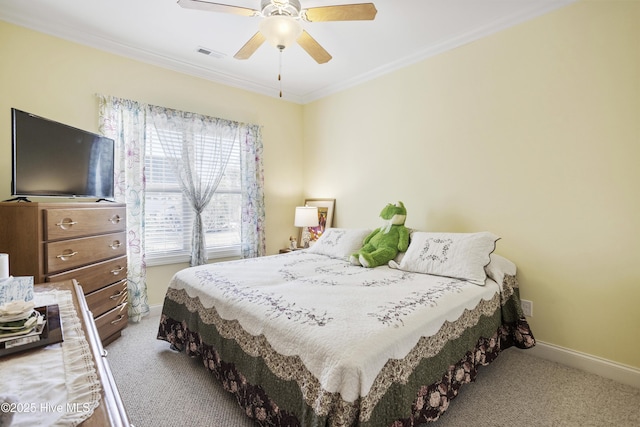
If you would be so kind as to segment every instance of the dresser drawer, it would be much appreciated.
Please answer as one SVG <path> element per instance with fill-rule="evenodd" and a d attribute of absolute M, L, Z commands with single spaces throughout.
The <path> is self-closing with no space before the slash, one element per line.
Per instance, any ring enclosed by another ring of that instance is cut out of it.
<path fill-rule="evenodd" d="M 97 236 L 74 239 L 56 242 L 45 243 L 46 273 L 53 273 L 72 269 L 84 265 L 124 255 L 126 254 L 126 232 L 117 233 Z"/>
<path fill-rule="evenodd" d="M 59 282 L 74 279 L 81 285 L 85 294 L 88 294 L 103 287 L 126 278 L 127 276 L 127 256 L 122 256 L 117 258 L 89 265 L 61 273 L 53 274 L 47 277 L 47 282 Z"/>
<path fill-rule="evenodd" d="M 85 295 L 88 306 L 94 317 L 97 317 L 126 302 L 127 300 L 127 280 L 122 280 L 122 281 Z"/>
<path fill-rule="evenodd" d="M 73 238 L 98 234 L 112 233 L 126 230 L 126 207 L 112 207 L 114 208 L 100 207 L 102 208 L 76 209 L 43 209 L 43 224 L 44 240 L 48 241 Z"/>
<path fill-rule="evenodd" d="M 108 338 L 122 329 L 127 325 L 128 319 L 127 309 L 128 307 L 126 303 L 111 310 L 96 318 L 95 317 L 95 322 L 100 338 L 103 342 Z"/>

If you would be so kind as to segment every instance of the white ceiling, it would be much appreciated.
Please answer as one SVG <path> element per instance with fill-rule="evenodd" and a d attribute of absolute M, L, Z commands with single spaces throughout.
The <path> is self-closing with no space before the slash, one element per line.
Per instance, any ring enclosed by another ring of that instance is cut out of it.
<path fill-rule="evenodd" d="M 525 21 L 571 3 L 576 0 L 371 0 L 379 11 L 374 21 L 303 23 L 303 27 L 334 57 L 329 63 L 318 65 L 298 44 L 287 48 L 281 57 L 277 49 L 265 42 L 249 60 L 237 60 L 232 57 L 257 30 L 260 18 L 185 9 L 177 5 L 176 0 L 0 0 L 0 19 L 12 23 L 97 48 L 225 84 L 276 97 L 281 89 L 277 79 L 280 58 L 282 62 L 282 90 L 284 99 L 304 104 Z M 302 8 L 368 2 L 364 0 L 301 0 Z M 259 9 L 261 0 L 215 0 L 219 3 Z M 219 53 L 222 57 L 206 56 L 196 51 L 200 46 Z"/>

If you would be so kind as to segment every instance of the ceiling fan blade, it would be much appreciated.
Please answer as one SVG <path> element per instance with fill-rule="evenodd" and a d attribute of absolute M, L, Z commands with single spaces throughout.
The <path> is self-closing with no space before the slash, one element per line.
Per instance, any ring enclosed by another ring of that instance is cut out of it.
<path fill-rule="evenodd" d="M 250 39 L 245 44 L 234 56 L 234 58 L 242 60 L 247 59 L 263 44 L 266 39 L 262 33 L 258 31 L 254 36 Z"/>
<path fill-rule="evenodd" d="M 259 14 L 259 11 L 252 9 L 229 5 L 207 2 L 208 1 L 192 0 L 177 0 L 178 5 L 184 8 L 224 13 L 228 13 L 246 16 L 255 16 Z"/>
<path fill-rule="evenodd" d="M 305 19 L 310 22 L 342 21 L 363 20 L 373 20 L 377 14 L 377 10 L 373 3 L 365 3 L 361 4 L 338 5 L 305 9 L 304 13 Z"/>
<path fill-rule="evenodd" d="M 327 62 L 331 60 L 332 56 L 314 39 L 304 30 L 298 39 L 297 42 L 317 63 L 322 64 Z"/>

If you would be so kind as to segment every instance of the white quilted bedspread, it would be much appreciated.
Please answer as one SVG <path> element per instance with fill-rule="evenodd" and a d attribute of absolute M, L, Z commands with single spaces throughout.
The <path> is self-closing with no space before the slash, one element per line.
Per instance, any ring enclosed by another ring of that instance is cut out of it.
<path fill-rule="evenodd" d="M 214 307 L 223 319 L 238 321 L 244 330 L 253 335 L 263 335 L 276 351 L 287 356 L 297 355 L 326 391 L 340 393 L 343 399 L 350 402 L 368 393 L 376 377 L 388 359 L 402 359 L 416 345 L 420 337 L 434 335 L 445 322 L 457 320 L 466 309 L 473 310 L 482 299 L 489 301 L 500 291 L 498 285 L 489 278 L 483 287 L 451 278 L 399 271 L 385 266 L 372 269 L 353 266 L 346 261 L 300 251 L 287 254 L 213 264 L 185 269 L 174 276 L 169 287 L 186 291 L 190 297 L 198 297 L 205 308 Z"/>

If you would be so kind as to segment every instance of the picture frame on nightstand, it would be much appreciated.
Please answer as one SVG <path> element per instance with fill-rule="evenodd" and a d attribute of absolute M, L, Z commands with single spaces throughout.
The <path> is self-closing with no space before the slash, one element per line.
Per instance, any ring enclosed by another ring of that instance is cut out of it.
<path fill-rule="evenodd" d="M 326 228 L 331 228 L 333 223 L 334 210 L 335 206 L 335 198 L 310 198 L 304 200 L 304 206 L 318 207 L 318 213 L 319 225 L 315 227 L 307 227 L 310 234 L 310 244 L 312 245 L 323 233 Z M 303 230 L 301 227 L 298 236 L 298 242 L 302 242 L 302 234 Z"/>

